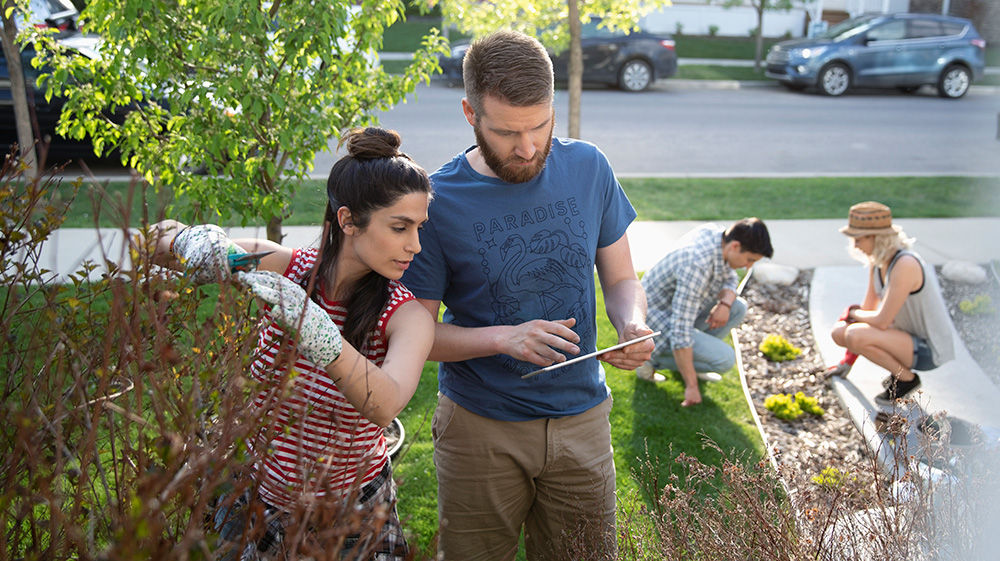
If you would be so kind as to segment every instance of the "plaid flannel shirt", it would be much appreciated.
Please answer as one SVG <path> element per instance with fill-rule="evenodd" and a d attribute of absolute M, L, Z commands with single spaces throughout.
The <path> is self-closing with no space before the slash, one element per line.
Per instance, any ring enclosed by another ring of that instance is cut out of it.
<path fill-rule="evenodd" d="M 714 224 L 705 224 L 685 235 L 680 242 L 680 246 L 669 253 L 643 276 L 642 284 L 646 293 L 648 306 L 647 323 L 652 330 L 662 330 L 672 349 L 693 347 L 693 325 L 701 310 L 718 298 L 720 292 L 725 289 L 736 291 L 738 278 L 734 270 L 725 263 L 722 253 L 722 235 L 724 228 Z"/>

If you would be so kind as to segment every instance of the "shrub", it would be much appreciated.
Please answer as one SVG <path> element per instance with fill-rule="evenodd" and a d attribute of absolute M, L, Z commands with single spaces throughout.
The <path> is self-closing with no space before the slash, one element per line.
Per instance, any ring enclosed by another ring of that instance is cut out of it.
<path fill-rule="evenodd" d="M 619 560 L 730 560 L 785 561 L 800 559 L 856 561 L 876 559 L 900 559 L 952 561 L 995 558 L 997 500 L 998 449 L 982 441 L 977 452 L 966 455 L 950 449 L 943 453 L 955 467 L 950 476 L 935 479 L 907 464 L 918 456 L 932 462 L 943 459 L 941 449 L 908 450 L 909 440 L 897 442 L 894 452 L 874 451 L 872 455 L 839 468 L 828 467 L 812 479 L 816 487 L 790 490 L 784 482 L 797 478 L 795 458 L 780 464 L 763 459 L 755 461 L 736 451 L 724 452 L 706 437 L 705 446 L 722 454 L 718 465 L 709 465 L 682 453 L 671 461 L 664 481 L 659 461 L 648 457 L 634 475 L 643 487 L 648 503 L 630 509 L 628 499 L 619 514 Z M 894 467 L 884 468 L 874 459 L 883 454 L 901 459 Z M 590 558 L 580 554 L 569 558 Z"/>
<path fill-rule="evenodd" d="M 841 488 L 847 481 L 849 473 L 834 467 L 830 466 L 823 469 L 820 474 L 809 478 L 812 482 L 821 487 L 832 489 Z"/>
<path fill-rule="evenodd" d="M 0 277 L 0 367 L 5 374 L 0 384 L 3 394 L 0 439 L 0 540 L 3 559 L 87 559 L 146 560 L 215 559 L 224 549 L 211 521 L 217 499 L 251 490 L 255 456 L 249 444 L 267 426 L 271 408 L 287 398 L 290 376 L 261 387 L 243 373 L 256 353 L 258 319 L 250 296 L 232 286 L 191 287 L 183 278 L 164 274 L 150 263 L 148 249 L 139 245 L 131 250 L 132 271 L 113 266 L 119 259 L 105 259 L 108 272 L 97 276 L 98 265 L 86 262 L 66 279 L 56 279 L 40 265 L 43 244 L 60 225 L 64 208 L 73 201 L 59 201 L 52 176 L 33 180 L 24 177 L 21 165 L 8 158 L 0 171 Z M 313 558 L 339 557 L 338 545 L 346 533 L 366 532 L 358 517 L 335 501 L 318 501 L 293 512 L 284 548 L 291 558 L 311 550 Z M 253 400 L 261 389 L 267 390 L 266 405 L 253 408 Z M 260 537 L 260 526 L 242 535 L 243 544 Z M 306 525 L 325 532 L 299 532 Z M 250 500 L 250 511 L 260 508 L 259 501 Z"/>
<path fill-rule="evenodd" d="M 719 25 L 712 24 L 708 26 L 708 32 L 710 37 L 715 37 L 718 33 L 719 29 Z"/>
<path fill-rule="evenodd" d="M 769 334 L 764 339 L 759 346 L 759 350 L 770 360 L 776 362 L 780 362 L 792 360 L 798 357 L 802 351 L 793 345 L 782 336 L 774 334 Z"/>
<path fill-rule="evenodd" d="M 992 303 L 991 297 L 987 294 L 980 294 L 970 300 L 962 300 L 959 305 L 961 311 L 968 315 L 975 315 L 992 314 L 996 311 Z"/>
<path fill-rule="evenodd" d="M 678 35 L 682 35 L 684 26 L 682 22 L 678 21 L 676 22 L 675 23 L 675 34 Z"/>
<path fill-rule="evenodd" d="M 806 397 L 803 392 L 797 392 L 794 396 L 791 394 L 773 394 L 767 397 L 764 402 L 765 408 L 772 412 L 779 418 L 786 420 L 793 420 L 798 418 L 807 413 L 817 416 L 822 416 L 825 412 L 818 404 L 818 400 L 814 397 Z"/>

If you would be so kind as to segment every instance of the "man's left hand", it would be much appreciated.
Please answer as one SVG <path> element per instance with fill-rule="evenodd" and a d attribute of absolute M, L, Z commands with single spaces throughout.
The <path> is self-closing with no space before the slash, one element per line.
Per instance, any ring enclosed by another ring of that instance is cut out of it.
<path fill-rule="evenodd" d="M 634 370 L 650 359 L 655 346 L 654 340 L 652 338 L 630 345 L 618 350 L 605 353 L 598 356 L 600 360 L 606 362 L 615 367 L 624 370 Z M 628 325 L 619 337 L 619 343 L 635 339 L 653 333 L 653 330 L 643 323 Z"/>
<path fill-rule="evenodd" d="M 729 321 L 730 311 L 730 307 L 720 303 L 716 303 L 709 315 L 707 322 L 710 329 L 716 329 L 725 325 Z"/>

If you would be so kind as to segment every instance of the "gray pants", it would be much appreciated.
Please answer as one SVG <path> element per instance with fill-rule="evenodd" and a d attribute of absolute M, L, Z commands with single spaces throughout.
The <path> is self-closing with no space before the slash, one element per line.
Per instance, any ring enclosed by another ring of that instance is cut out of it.
<path fill-rule="evenodd" d="M 743 298 L 736 298 L 730 311 L 729 320 L 724 326 L 711 330 L 707 323 L 708 316 L 715 302 L 701 310 L 695 321 L 692 335 L 694 343 L 693 348 L 694 367 L 697 372 L 711 372 L 724 373 L 735 365 L 735 350 L 723 340 L 731 330 L 742 323 L 747 313 L 747 303 Z M 651 360 L 657 370 L 667 369 L 678 371 L 677 364 L 673 357 L 671 342 L 665 334 L 655 338 L 656 347 Z"/>

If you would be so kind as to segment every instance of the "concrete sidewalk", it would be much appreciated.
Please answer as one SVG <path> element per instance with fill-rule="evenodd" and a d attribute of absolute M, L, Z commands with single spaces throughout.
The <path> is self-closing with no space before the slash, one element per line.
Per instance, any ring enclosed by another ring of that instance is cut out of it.
<path fill-rule="evenodd" d="M 983 263 L 1000 258 L 1000 244 L 995 243 L 989 233 L 1000 231 L 1000 218 L 908 219 L 896 219 L 909 236 L 916 238 L 915 249 L 930 263 L 938 265 L 955 260 Z M 775 251 L 774 258 L 770 262 L 802 269 L 837 266 L 852 266 L 860 270 L 862 266 L 850 257 L 847 251 L 848 239 L 837 230 L 845 221 L 841 219 L 820 219 L 816 220 L 767 220 Z M 59 229 L 44 245 L 38 265 L 63 278 L 68 274 L 77 271 L 86 260 L 101 264 L 107 260 L 129 267 L 129 259 L 123 243 L 125 237 L 121 229 L 66 229 Z M 697 221 L 637 221 L 630 226 L 628 233 L 635 268 L 640 271 L 648 270 L 673 247 L 683 234 L 703 222 Z M 284 244 L 293 247 L 317 245 L 320 232 L 319 226 L 294 226 L 285 228 Z M 266 237 L 264 228 L 231 228 L 228 233 L 233 237 Z M 108 269 L 101 266 L 91 275 L 98 277 Z"/>

